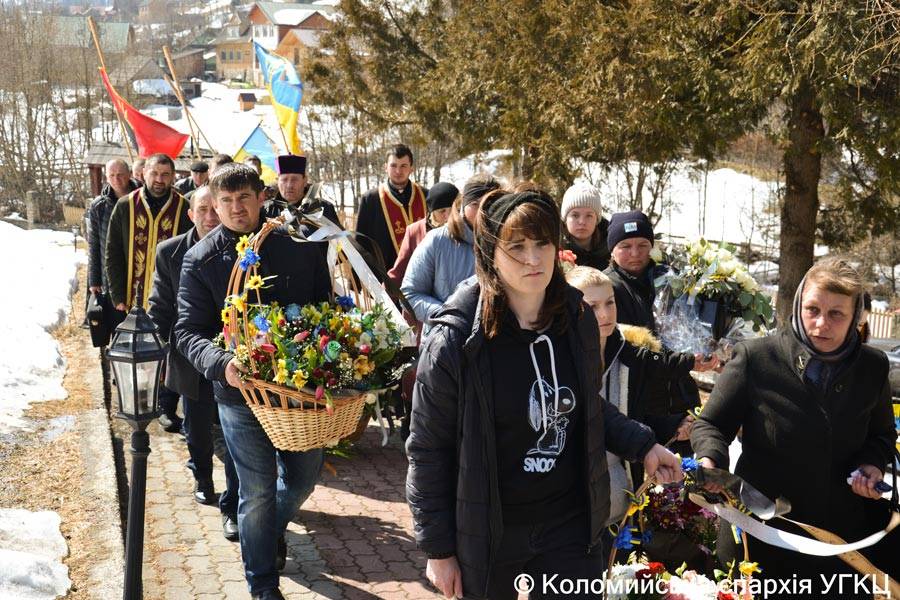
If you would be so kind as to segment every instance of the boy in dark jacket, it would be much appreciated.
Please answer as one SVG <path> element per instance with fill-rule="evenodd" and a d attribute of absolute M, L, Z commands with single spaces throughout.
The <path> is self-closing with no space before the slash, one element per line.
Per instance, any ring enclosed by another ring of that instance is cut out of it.
<path fill-rule="evenodd" d="M 241 366 L 231 353 L 212 344 L 211 339 L 222 329 L 221 313 L 228 290 L 229 278 L 237 258 L 236 244 L 241 236 L 256 233 L 263 225 L 262 205 L 265 199 L 263 184 L 255 170 L 246 165 L 233 163 L 217 169 L 210 181 L 213 205 L 223 224 L 188 251 L 184 260 L 178 298 L 179 315 L 174 332 L 176 347 L 206 379 L 212 381 L 226 443 L 234 461 L 240 482 L 238 518 L 242 556 L 249 588 L 253 599 L 274 600 L 283 598 L 279 590 L 279 569 L 284 566 L 286 554 L 284 531 L 299 507 L 313 490 L 323 463 L 323 451 L 291 452 L 276 450 L 237 388 L 241 386 Z M 260 250 L 259 274 L 263 277 L 275 276 L 261 292 L 263 302 L 296 303 L 301 305 L 329 300 L 332 284 L 325 259 L 315 244 L 297 243 L 282 229 L 271 233 Z"/>

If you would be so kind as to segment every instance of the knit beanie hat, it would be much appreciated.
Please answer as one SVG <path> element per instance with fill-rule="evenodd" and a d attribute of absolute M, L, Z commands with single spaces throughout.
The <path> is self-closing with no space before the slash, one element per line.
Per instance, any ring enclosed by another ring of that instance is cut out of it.
<path fill-rule="evenodd" d="M 608 250 L 612 251 L 617 244 L 625 239 L 634 238 L 644 238 L 654 244 L 654 234 L 652 226 L 647 216 L 640 211 L 636 210 L 622 213 L 616 213 L 611 216 L 607 237 Z"/>
<path fill-rule="evenodd" d="M 567 217 L 568 212 L 574 208 L 592 208 L 596 213 L 599 220 L 602 215 L 602 207 L 600 191 L 595 187 L 591 185 L 582 183 L 577 183 L 568 188 L 563 196 L 561 207 L 561 216 L 564 221 Z"/>
<path fill-rule="evenodd" d="M 438 182 L 429 189 L 426 199 L 427 209 L 429 213 L 438 210 L 450 207 L 459 194 L 458 188 L 451 183 L 445 182 Z"/>

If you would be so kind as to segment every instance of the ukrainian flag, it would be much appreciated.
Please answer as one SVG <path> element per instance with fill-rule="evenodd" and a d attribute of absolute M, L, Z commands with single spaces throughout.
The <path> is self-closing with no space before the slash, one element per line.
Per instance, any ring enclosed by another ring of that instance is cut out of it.
<path fill-rule="evenodd" d="M 297 155 L 301 154 L 299 139 L 297 131 L 299 115 L 299 109 L 302 100 L 303 86 L 292 64 L 285 58 L 268 52 L 254 40 L 254 45 L 258 61 L 268 90 L 270 94 L 277 118 L 285 136 L 288 147 L 288 153 Z"/>
<path fill-rule="evenodd" d="M 233 156 L 235 162 L 243 162 L 249 155 L 255 155 L 260 158 L 262 165 L 262 173 L 261 178 L 267 185 L 272 184 L 277 180 L 276 165 L 276 147 L 274 143 L 262 129 L 258 124 L 248 138 L 238 151 Z"/>

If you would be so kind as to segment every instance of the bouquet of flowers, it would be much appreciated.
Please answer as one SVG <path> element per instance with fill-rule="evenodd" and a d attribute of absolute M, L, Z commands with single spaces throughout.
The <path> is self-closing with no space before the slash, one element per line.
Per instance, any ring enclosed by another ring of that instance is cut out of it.
<path fill-rule="evenodd" d="M 644 561 L 632 553 L 626 564 L 615 565 L 605 581 L 607 596 L 610 600 L 748 600 L 752 598 L 748 591 L 747 580 L 739 579 L 736 583 L 719 571 L 717 581 L 683 566 L 672 572 L 668 571 L 662 563 Z M 751 566 L 758 571 L 755 564 Z"/>
<path fill-rule="evenodd" d="M 401 331 L 379 304 L 370 311 L 360 311 L 349 296 L 338 296 L 335 302 L 301 306 L 291 304 L 283 308 L 277 304 L 247 304 L 246 293 L 240 296 L 232 295 L 226 299 L 227 305 L 235 307 L 247 320 L 247 337 L 242 330 L 233 331 L 229 329 L 227 307 L 223 312 L 223 337 L 228 348 L 233 349 L 236 357 L 247 369 L 250 377 L 297 389 L 312 388 L 318 401 L 324 397 L 328 407 L 332 407 L 332 394 L 340 390 L 378 390 L 395 383 L 396 373 L 403 363 Z M 251 280 L 248 285 L 252 290 L 257 283 Z"/>
<path fill-rule="evenodd" d="M 658 291 L 656 305 L 657 319 L 660 335 L 665 346 L 673 350 L 710 354 L 719 350 L 722 359 L 730 358 L 730 347 L 743 336 L 741 331 L 745 324 L 751 324 L 754 331 L 765 332 L 773 323 L 774 311 L 770 297 L 763 293 L 744 265 L 734 255 L 734 248 L 727 244 L 714 244 L 702 238 L 682 247 L 676 247 L 666 254 L 659 250 L 654 258 L 669 265 L 667 271 L 654 281 Z"/>
<path fill-rule="evenodd" d="M 261 291 L 273 276 L 264 278 L 258 273 L 259 249 L 266 237 L 281 221 L 268 221 L 254 237 L 243 236 L 237 243 L 238 259 L 234 267 L 222 315 L 223 327 L 219 342 L 244 367 L 242 395 L 276 447 L 286 450 L 299 451 L 336 444 L 356 429 L 361 421 L 365 404 L 378 402 L 376 392 L 395 385 L 412 350 L 407 342 L 412 336 L 396 310 L 379 302 L 378 295 L 355 292 L 357 300 L 350 296 L 337 296 L 334 301 L 308 305 L 264 303 Z M 336 273 L 343 272 L 337 265 L 332 273 L 332 284 Z M 366 310 L 356 306 L 360 302 L 366 303 Z"/>

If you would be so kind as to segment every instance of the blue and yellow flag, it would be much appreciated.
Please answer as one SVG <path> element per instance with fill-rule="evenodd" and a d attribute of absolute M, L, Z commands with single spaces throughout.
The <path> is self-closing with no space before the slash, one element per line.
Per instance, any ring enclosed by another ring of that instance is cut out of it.
<path fill-rule="evenodd" d="M 233 158 L 235 162 L 243 162 L 249 155 L 255 155 L 260 159 L 262 166 L 262 171 L 261 178 L 268 185 L 272 184 L 277 180 L 276 165 L 276 147 L 274 143 L 258 124 L 248 138 L 238 151 L 234 154 Z"/>
<path fill-rule="evenodd" d="M 284 134 L 288 147 L 286 151 L 290 154 L 301 155 L 299 139 L 297 131 L 299 115 L 299 109 L 302 100 L 303 86 L 292 64 L 285 58 L 268 52 L 254 40 L 254 45 L 261 72 L 264 77 L 266 87 L 270 94 L 277 118 Z"/>

